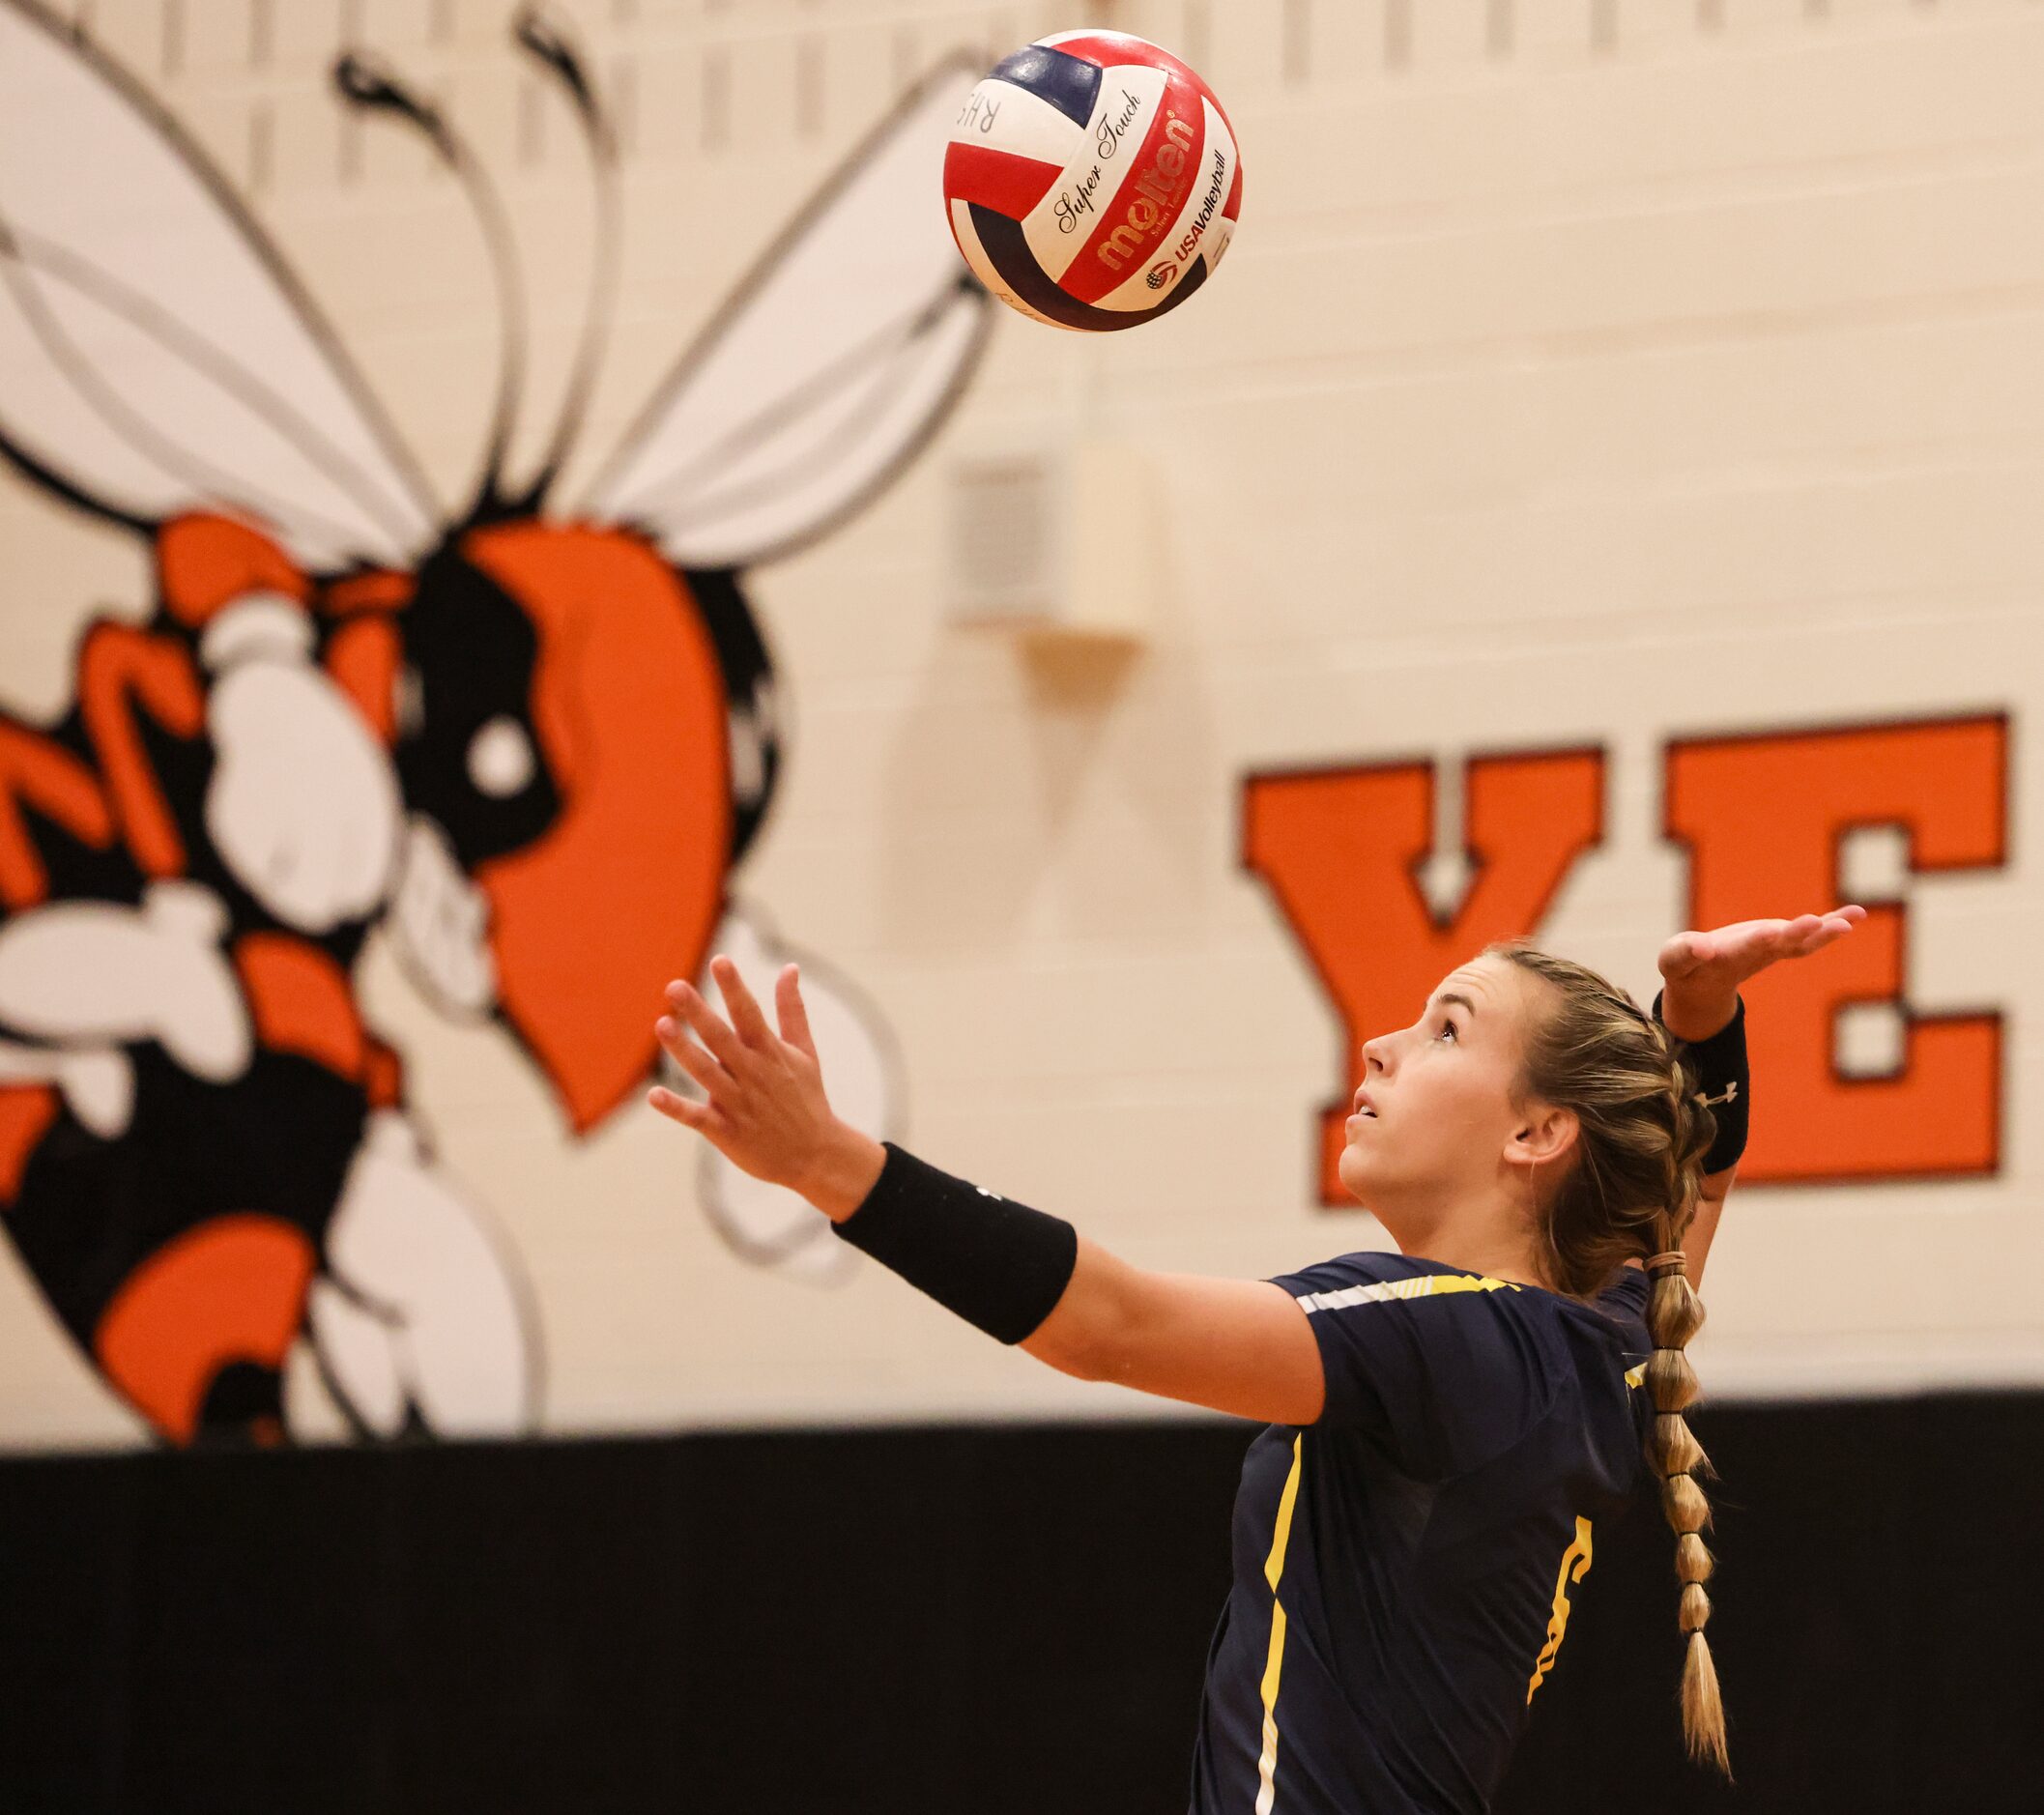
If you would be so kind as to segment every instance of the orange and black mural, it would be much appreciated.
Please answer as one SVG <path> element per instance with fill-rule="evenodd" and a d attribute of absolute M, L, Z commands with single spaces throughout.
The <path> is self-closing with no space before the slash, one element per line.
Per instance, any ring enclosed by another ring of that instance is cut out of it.
<path fill-rule="evenodd" d="M 497 406 L 471 491 L 443 506 L 314 303 L 196 144 L 122 68 L 27 0 L 3 0 L 0 65 L 10 71 L 0 158 L 0 441 L 22 480 L 147 542 L 156 591 L 145 621 L 93 621 L 75 651 L 73 700 L 53 724 L 0 715 L 0 1223 L 58 1317 L 107 1382 L 167 1441 L 287 1439 L 284 1359 L 302 1340 L 359 1434 L 517 1432 L 534 1425 L 540 1345 L 518 1261 L 487 1214 L 440 1167 L 408 1100 L 403 1058 L 364 1022 L 354 972 L 372 933 L 389 937 L 417 989 L 446 1016 L 493 1022 L 545 1077 L 568 1132 L 592 1130 L 655 1071 L 651 1018 L 667 978 L 699 975 L 712 942 L 765 969 L 786 956 L 735 902 L 729 882 L 769 810 L 781 758 L 771 654 L 742 589 L 742 569 L 808 541 L 876 494 L 917 450 L 957 396 L 986 337 L 987 310 L 920 186 L 901 180 L 938 144 L 971 72 L 947 67 L 918 85 L 803 211 L 659 387 L 584 498 L 554 498 L 602 359 L 618 252 L 617 154 L 603 105 L 573 45 L 528 14 L 515 40 L 571 101 L 587 150 L 598 247 L 566 396 L 535 472 L 505 471 L 522 388 L 523 339 L 503 208 L 453 122 L 365 54 L 339 60 L 335 101 L 422 135 L 472 198 L 504 300 Z M 716 1172 L 712 1154 L 703 1196 L 730 1241 L 752 1259 L 783 1258 L 821 1226 L 803 1207 Z M 818 1035 L 872 1115 L 888 1113 L 883 1032 L 823 975 Z"/>

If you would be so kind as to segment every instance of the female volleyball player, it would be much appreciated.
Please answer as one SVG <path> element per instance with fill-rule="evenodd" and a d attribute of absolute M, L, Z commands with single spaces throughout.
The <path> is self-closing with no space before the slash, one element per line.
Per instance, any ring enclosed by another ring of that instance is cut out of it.
<path fill-rule="evenodd" d="M 1726 1765 L 1723 1714 L 1708 1648 L 1703 1454 L 1682 1416 L 1697 1386 L 1682 1351 L 1704 1316 L 1691 1285 L 1700 1275 L 1744 1138 L 1748 1098 L 1740 984 L 1773 962 L 1820 950 L 1865 917 L 1852 908 L 1677 936 L 1661 949 L 1658 1019 L 1590 970 L 1519 944 L 1495 945 L 1447 977 L 1412 1026 L 1369 1040 L 1339 1174 L 1405 1252 L 1353 1253 L 1263 1283 L 1158 1274 L 1126 1265 L 1057 1220 L 954 1178 L 842 1124 L 829 1109 L 792 965 L 777 980 L 778 1034 L 724 958 L 712 965 L 729 1021 L 683 982 L 671 985 L 658 1037 L 704 1094 L 653 1090 L 650 1102 L 754 1175 L 799 1190 L 849 1241 L 984 1330 L 1062 1370 L 1270 1423 L 1248 1452 L 1235 1514 L 1235 1582 L 1210 1655 L 1194 1772 L 1193 1815 L 1253 1809 L 1349 1815 L 1484 1810 L 1565 1631 L 1570 1588 L 1591 1565 L 1594 1528 L 1634 1495 L 1650 1463 L 1678 1539 L 1684 1721 L 1691 1753 Z"/>

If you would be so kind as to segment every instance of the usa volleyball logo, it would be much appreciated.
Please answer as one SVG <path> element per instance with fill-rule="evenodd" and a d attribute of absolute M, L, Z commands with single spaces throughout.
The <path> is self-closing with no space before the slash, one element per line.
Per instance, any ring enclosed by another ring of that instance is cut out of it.
<path fill-rule="evenodd" d="M 1214 95 L 1195 72 L 1162 48 L 1128 34 L 1076 31 L 1041 40 L 1003 59 L 975 89 L 957 118 L 945 159 L 944 187 L 949 222 L 964 257 L 990 291 L 1031 318 L 1072 330 L 1108 331 L 1129 328 L 1175 308 L 1201 286 L 1230 243 L 1242 200 L 1240 159 L 1233 130 Z"/>

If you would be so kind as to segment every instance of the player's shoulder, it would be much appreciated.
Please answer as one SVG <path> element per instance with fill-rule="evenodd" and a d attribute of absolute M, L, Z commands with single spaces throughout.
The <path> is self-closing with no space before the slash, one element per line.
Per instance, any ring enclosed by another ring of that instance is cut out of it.
<path fill-rule="evenodd" d="M 1635 1320 L 1644 1319 L 1652 1284 L 1644 1268 L 1625 1265 L 1619 1269 L 1613 1281 L 1594 1297 L 1592 1304 L 1604 1314 Z"/>
<path fill-rule="evenodd" d="M 1308 1263 L 1285 1277 L 1312 1276 L 1367 1283 L 1411 1277 L 1417 1272 L 1430 1269 L 1436 1264 L 1392 1250 L 1368 1250 L 1341 1253 Z"/>
<path fill-rule="evenodd" d="M 1479 1295 L 1532 1319 L 1589 1317 L 1598 1322 L 1632 1325 L 1644 1322 L 1650 1286 L 1644 1270 L 1627 1266 L 1591 1299 L 1581 1300 L 1421 1256 L 1391 1251 L 1358 1251 L 1327 1258 L 1275 1278 L 1311 1311 L 1395 1300 Z"/>
<path fill-rule="evenodd" d="M 1566 1306 L 1570 1322 L 1585 1335 L 1630 1351 L 1651 1347 L 1646 1335 L 1650 1282 L 1641 1268 L 1624 1266 L 1601 1289 L 1587 1299 L 1558 1301 Z"/>
<path fill-rule="evenodd" d="M 1427 1258 L 1390 1251 L 1361 1251 L 1327 1258 L 1276 1279 L 1310 1312 L 1344 1310 L 1374 1303 L 1476 1294 L 1505 1298 L 1544 1295 L 1530 1287 Z"/>
<path fill-rule="evenodd" d="M 1644 1364 L 1654 1346 L 1646 1321 L 1651 1282 L 1640 1268 L 1627 1267 L 1590 1300 L 1568 1300 L 1568 1337 L 1581 1366 L 1599 1376 L 1615 1367 L 1628 1389 L 1637 1389 L 1644 1381 Z"/>

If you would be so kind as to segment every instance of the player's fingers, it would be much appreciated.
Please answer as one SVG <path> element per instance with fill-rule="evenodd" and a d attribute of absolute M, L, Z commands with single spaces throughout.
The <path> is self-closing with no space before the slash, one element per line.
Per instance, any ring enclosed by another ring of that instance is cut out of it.
<path fill-rule="evenodd" d="M 1817 923 L 1811 915 L 1794 919 L 1777 919 L 1745 923 L 1731 954 L 1738 961 L 1767 964 L 1797 953 L 1808 929 Z"/>
<path fill-rule="evenodd" d="M 1664 977 L 1673 980 L 1688 975 L 1702 961 L 1699 939 L 1695 934 L 1686 932 L 1675 936 L 1665 942 L 1658 957 L 1658 968 Z"/>
<path fill-rule="evenodd" d="M 758 1004 L 733 961 L 721 955 L 712 960 L 711 974 L 719 986 L 733 1025 L 743 1044 L 756 1049 L 766 1049 L 774 1038 Z"/>
<path fill-rule="evenodd" d="M 684 982 L 675 982 L 668 987 L 667 994 L 670 1004 L 687 1023 L 689 1027 L 723 1066 L 734 1070 L 743 1053 L 743 1048 L 735 1033 L 692 986 Z"/>
<path fill-rule="evenodd" d="M 655 1023 L 655 1033 L 663 1048 L 678 1066 L 716 1100 L 730 1098 L 738 1087 L 732 1076 L 712 1055 L 687 1037 L 678 1024 L 670 1018 L 664 1017 Z"/>
<path fill-rule="evenodd" d="M 728 1118 L 712 1105 L 703 1104 L 661 1086 L 654 1086 L 648 1093 L 648 1102 L 656 1111 L 701 1135 L 728 1158 L 732 1157 L 735 1130 Z"/>
<path fill-rule="evenodd" d="M 698 1132 L 704 1132 L 713 1113 L 709 1105 L 687 1098 L 664 1086 L 655 1085 L 648 1090 L 648 1101 L 651 1108 L 668 1118 Z"/>
<path fill-rule="evenodd" d="M 1809 955 L 1834 942 L 1866 919 L 1865 908 L 1848 904 L 1822 915 L 1812 914 L 1801 916 L 1789 927 L 1795 955 Z"/>
<path fill-rule="evenodd" d="M 1823 921 L 1815 914 L 1804 914 L 1780 923 L 1771 941 L 1782 954 L 1798 954 L 1807 949 L 1810 938 L 1821 931 Z"/>
<path fill-rule="evenodd" d="M 1832 944 L 1852 932 L 1856 922 L 1833 916 L 1827 917 L 1803 948 L 1805 955 Z"/>
<path fill-rule="evenodd" d="M 782 969 L 776 984 L 776 1001 L 777 1017 L 782 1039 L 814 1060 L 817 1056 L 805 1007 L 800 991 L 798 967 L 792 963 Z"/>

